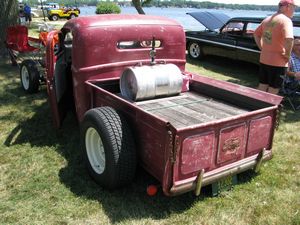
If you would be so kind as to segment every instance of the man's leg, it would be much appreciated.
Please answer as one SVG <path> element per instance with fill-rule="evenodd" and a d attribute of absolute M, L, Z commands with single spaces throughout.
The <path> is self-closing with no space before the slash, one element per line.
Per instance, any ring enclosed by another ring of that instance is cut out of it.
<path fill-rule="evenodd" d="M 259 84 L 257 88 L 257 89 L 262 91 L 267 92 L 269 87 L 268 76 L 268 66 L 263 64 L 260 64 L 259 75 Z"/>
<path fill-rule="evenodd" d="M 29 16 L 29 28 L 32 20 L 31 13 Z"/>

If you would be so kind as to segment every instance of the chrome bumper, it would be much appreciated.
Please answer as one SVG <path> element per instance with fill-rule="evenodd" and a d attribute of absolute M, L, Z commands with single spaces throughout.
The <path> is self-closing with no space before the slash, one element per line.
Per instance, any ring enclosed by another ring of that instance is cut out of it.
<path fill-rule="evenodd" d="M 203 173 L 203 171 L 200 171 L 198 176 L 193 179 L 195 180 L 188 180 L 188 182 L 177 185 L 173 185 L 170 190 L 170 195 L 172 196 L 177 195 L 194 190 L 196 195 L 200 194 L 201 187 L 211 184 L 219 180 L 224 177 L 241 173 L 250 169 L 255 169 L 256 172 L 258 172 L 262 162 L 272 159 L 272 154 L 271 150 L 263 150 L 258 154 L 254 155 L 238 161 L 234 163 L 218 168 L 212 171 L 206 172 L 208 173 Z"/>

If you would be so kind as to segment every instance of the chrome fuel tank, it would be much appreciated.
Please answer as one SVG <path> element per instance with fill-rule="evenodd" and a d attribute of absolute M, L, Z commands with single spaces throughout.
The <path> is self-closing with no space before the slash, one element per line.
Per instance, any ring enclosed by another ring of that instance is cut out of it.
<path fill-rule="evenodd" d="M 128 99 L 135 101 L 150 99 L 158 97 L 176 95 L 180 93 L 182 88 L 183 79 L 182 74 L 180 70 L 176 65 L 172 64 L 158 64 L 160 65 L 141 66 L 133 67 L 129 67 L 125 69 L 120 78 L 120 88 L 122 96 Z"/>

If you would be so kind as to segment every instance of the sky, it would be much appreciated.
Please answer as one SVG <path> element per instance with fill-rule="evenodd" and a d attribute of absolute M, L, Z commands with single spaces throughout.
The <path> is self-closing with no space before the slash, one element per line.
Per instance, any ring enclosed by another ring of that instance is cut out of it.
<path fill-rule="evenodd" d="M 205 1 L 209 1 L 217 3 L 234 4 L 247 4 L 264 5 L 276 5 L 278 4 L 280 0 L 197 0 L 200 2 Z"/>

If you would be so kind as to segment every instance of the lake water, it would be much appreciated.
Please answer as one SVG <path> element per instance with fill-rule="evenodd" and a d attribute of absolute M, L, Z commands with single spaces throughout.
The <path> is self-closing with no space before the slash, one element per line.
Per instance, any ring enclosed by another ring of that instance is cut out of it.
<path fill-rule="evenodd" d="M 220 10 L 212 9 L 207 9 L 185 8 L 165 8 L 149 7 L 144 8 L 144 10 L 147 15 L 151 15 L 164 16 L 173 19 L 177 21 L 187 30 L 203 30 L 204 28 L 202 25 L 190 16 L 185 13 L 189 12 L 202 11 L 218 12 L 222 12 L 226 14 L 231 17 L 237 17 L 241 16 L 243 17 L 250 16 L 248 17 L 266 16 L 275 12 L 267 11 L 245 10 L 241 10 L 219 9 Z M 81 12 L 80 16 L 95 15 L 96 7 L 80 7 Z M 133 7 L 121 7 L 121 14 L 137 14 L 137 10 Z"/>

